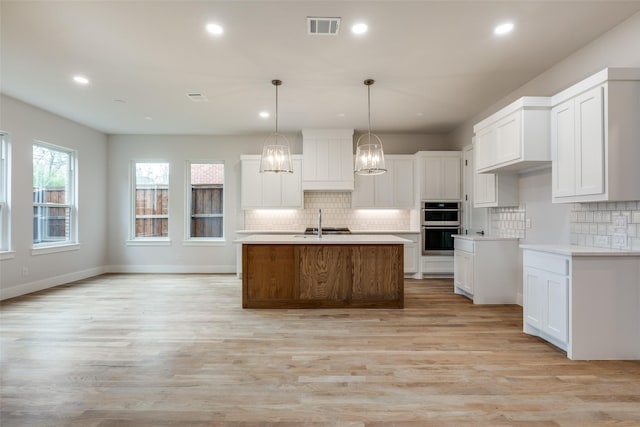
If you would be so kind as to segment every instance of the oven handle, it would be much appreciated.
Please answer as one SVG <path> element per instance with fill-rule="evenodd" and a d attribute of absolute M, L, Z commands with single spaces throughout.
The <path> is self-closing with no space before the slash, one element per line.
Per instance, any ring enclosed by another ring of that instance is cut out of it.
<path fill-rule="evenodd" d="M 459 229 L 462 227 L 458 226 L 424 226 L 423 224 L 422 228 L 425 229 L 443 229 L 448 230 Z"/>
<path fill-rule="evenodd" d="M 432 209 L 423 208 L 422 211 L 425 212 L 458 212 L 461 210 L 457 209 L 444 209 L 430 208 Z"/>

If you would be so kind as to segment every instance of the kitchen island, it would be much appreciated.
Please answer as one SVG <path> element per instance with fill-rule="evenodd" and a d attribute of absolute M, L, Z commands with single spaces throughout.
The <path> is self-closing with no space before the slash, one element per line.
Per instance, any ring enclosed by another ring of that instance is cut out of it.
<path fill-rule="evenodd" d="M 404 303 L 403 282 L 403 252 L 406 239 L 389 235 L 327 235 L 320 238 L 314 235 L 253 235 L 234 241 L 242 245 L 243 287 L 242 308 L 336 308 L 340 307 L 363 308 L 403 308 Z"/>

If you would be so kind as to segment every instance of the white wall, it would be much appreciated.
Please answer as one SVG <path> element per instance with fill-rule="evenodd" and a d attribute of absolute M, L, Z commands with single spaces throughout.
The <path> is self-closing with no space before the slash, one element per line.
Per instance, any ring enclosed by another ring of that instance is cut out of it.
<path fill-rule="evenodd" d="M 115 135 L 109 137 L 108 164 L 108 211 L 109 217 L 108 270 L 122 272 L 235 272 L 235 246 L 232 242 L 236 237 L 235 230 L 244 228 L 243 212 L 240 207 L 240 154 L 260 154 L 265 136 L 237 136 Z M 225 242 L 214 246 L 184 246 L 186 160 L 219 160 L 225 162 L 224 207 L 224 226 Z M 131 212 L 130 171 L 133 160 L 151 160 L 168 161 L 170 165 L 169 214 L 169 230 L 170 246 L 128 246 Z M 293 153 L 301 151 L 301 136 L 290 136 Z"/>
<path fill-rule="evenodd" d="M 15 253 L 15 258 L 0 261 L 0 298 L 4 299 L 102 273 L 106 262 L 107 223 L 106 218 L 106 178 L 107 136 L 101 133 L 4 95 L 0 95 L 0 129 L 9 133 L 12 146 L 11 211 L 12 242 L 11 248 Z M 76 150 L 78 154 L 78 236 L 80 244 L 79 250 L 50 254 L 32 255 L 32 220 L 33 216 L 32 199 L 32 144 L 35 139 Z"/>

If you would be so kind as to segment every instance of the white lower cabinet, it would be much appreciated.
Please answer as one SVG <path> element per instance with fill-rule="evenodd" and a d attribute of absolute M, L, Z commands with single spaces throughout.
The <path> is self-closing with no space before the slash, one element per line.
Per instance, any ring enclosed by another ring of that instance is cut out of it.
<path fill-rule="evenodd" d="M 640 253 L 623 254 L 595 248 L 586 254 L 583 248 L 573 253 L 571 247 L 557 254 L 547 248 L 535 249 L 536 245 L 523 245 L 523 332 L 540 337 L 566 351 L 568 358 L 577 360 L 640 359 Z"/>
<path fill-rule="evenodd" d="M 473 295 L 474 289 L 474 277 L 473 273 L 474 255 L 473 253 L 457 250 L 454 253 L 454 287 L 464 290 L 468 295 Z"/>
<path fill-rule="evenodd" d="M 523 311 L 526 325 L 536 328 L 540 333 L 550 338 L 555 345 L 565 350 L 568 339 L 568 302 L 569 278 L 570 277 L 528 266 L 524 270 L 524 300 L 526 304 Z"/>
<path fill-rule="evenodd" d="M 419 272 L 419 267 L 419 262 L 418 264 L 420 249 L 420 243 L 419 245 L 420 234 L 417 233 L 403 234 L 396 233 L 395 235 L 404 239 L 411 240 L 411 243 L 404 243 L 404 272 L 406 276 L 408 275 L 412 276 Z"/>
<path fill-rule="evenodd" d="M 426 256 L 422 256 L 422 274 L 428 276 L 441 276 L 450 277 L 454 271 L 454 257 L 450 255 L 428 255 Z"/>
<path fill-rule="evenodd" d="M 454 244 L 454 292 L 464 295 L 473 300 L 474 304 L 515 304 L 517 300 L 518 274 L 518 238 L 495 238 L 470 235 L 455 237 Z"/>

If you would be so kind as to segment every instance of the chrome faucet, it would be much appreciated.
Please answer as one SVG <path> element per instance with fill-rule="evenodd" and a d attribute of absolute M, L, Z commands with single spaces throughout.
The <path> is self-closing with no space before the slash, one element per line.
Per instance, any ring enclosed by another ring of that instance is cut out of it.
<path fill-rule="evenodd" d="M 319 209 L 318 220 L 318 238 L 321 238 L 322 236 L 322 211 L 323 210 Z"/>

